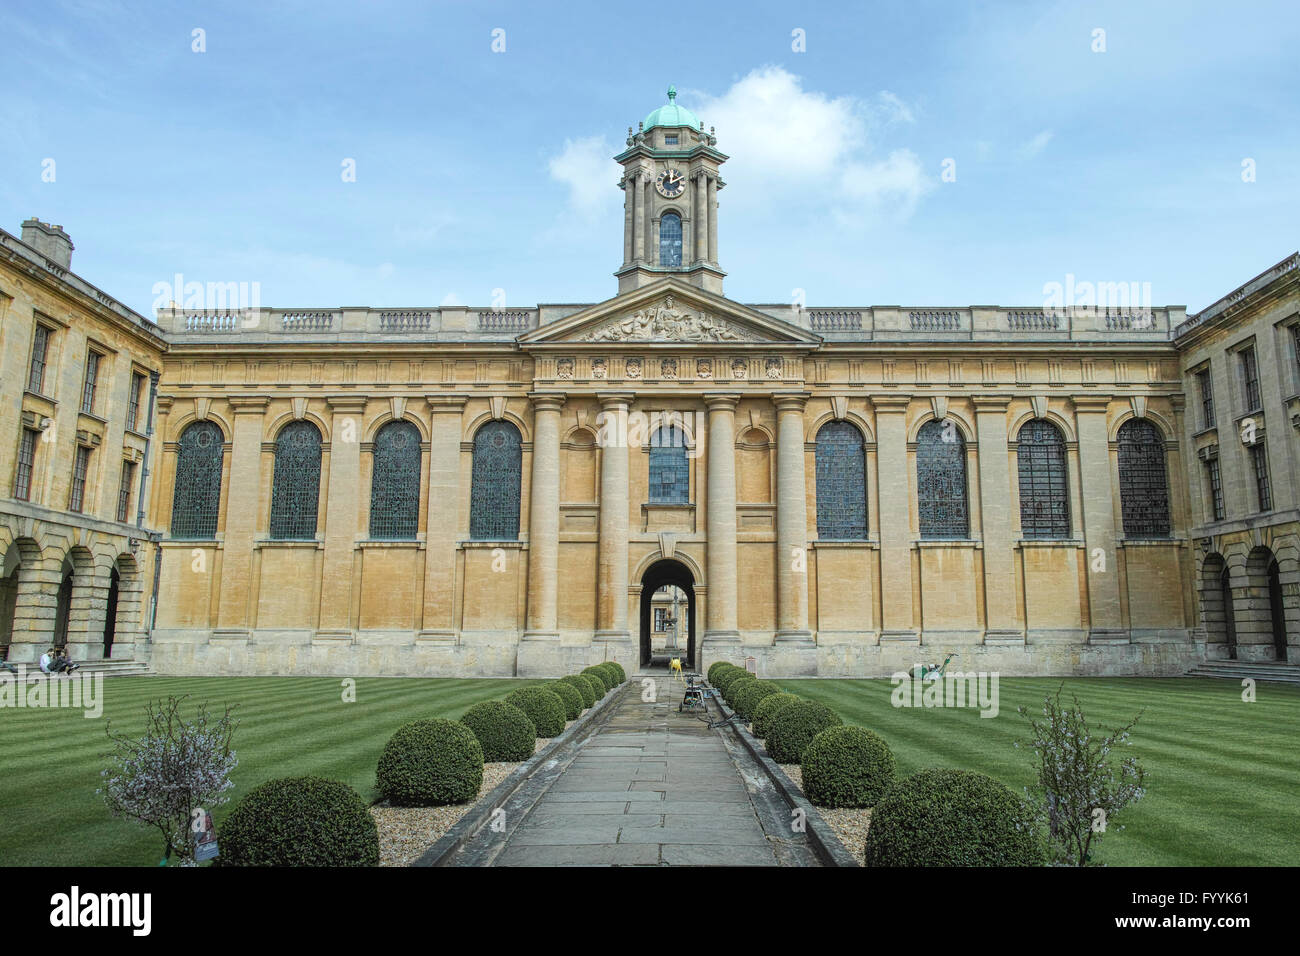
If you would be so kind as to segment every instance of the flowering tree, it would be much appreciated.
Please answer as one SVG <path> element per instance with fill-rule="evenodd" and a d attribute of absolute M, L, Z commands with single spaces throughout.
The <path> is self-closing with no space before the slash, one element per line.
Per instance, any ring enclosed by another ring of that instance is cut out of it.
<path fill-rule="evenodd" d="M 1110 818 L 1145 795 L 1145 772 L 1134 756 L 1124 757 L 1117 765 L 1110 757 L 1116 745 L 1130 745 L 1130 732 L 1142 715 L 1103 736 L 1089 726 L 1076 696 L 1071 707 L 1062 706 L 1060 688 L 1054 697 L 1044 698 L 1043 719 L 1029 718 L 1026 707 L 1017 708 L 1020 715 L 1029 719 L 1034 740 L 1029 745 L 1039 760 L 1037 785 L 1026 789 L 1040 826 L 1046 824 L 1052 857 L 1057 864 L 1083 866 L 1091 861 L 1091 847 L 1109 828 Z"/>
<path fill-rule="evenodd" d="M 206 703 L 199 706 L 193 719 L 188 722 L 179 711 L 184 697 L 169 696 L 166 701 L 152 701 L 147 704 L 146 734 L 138 739 L 112 732 L 111 721 L 106 730 L 114 749 L 103 756 L 111 762 L 101 773 L 105 785 L 96 792 L 102 794 L 111 814 L 159 829 L 165 841 L 164 866 L 178 849 L 183 866 L 192 862 L 196 832 L 193 822 L 196 813 L 228 802 L 225 793 L 234 786 L 228 777 L 238 762 L 230 743 L 237 724 L 229 706 L 220 718 L 209 718 Z"/>

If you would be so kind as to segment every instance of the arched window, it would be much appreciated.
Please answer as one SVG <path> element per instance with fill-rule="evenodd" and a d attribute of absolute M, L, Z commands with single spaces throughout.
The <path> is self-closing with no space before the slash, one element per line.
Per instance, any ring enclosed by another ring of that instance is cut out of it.
<path fill-rule="evenodd" d="M 674 424 L 657 430 L 651 438 L 649 450 L 649 503 L 654 504 L 684 504 L 689 502 L 689 460 L 684 432 Z"/>
<path fill-rule="evenodd" d="M 420 432 L 412 422 L 398 420 L 387 423 L 376 434 L 373 445 L 373 462 L 369 533 L 372 539 L 414 540 L 417 535 L 420 495 L 421 467 Z"/>
<path fill-rule="evenodd" d="M 917 437 L 916 460 L 920 535 L 924 539 L 959 539 L 968 537 L 969 531 L 965 441 L 953 422 L 934 420 L 923 425 Z"/>
<path fill-rule="evenodd" d="M 206 420 L 191 424 L 181 433 L 174 480 L 174 492 L 170 535 L 174 538 L 189 539 L 212 539 L 216 535 L 220 501 L 223 455 L 223 434 L 217 425 Z"/>
<path fill-rule="evenodd" d="M 517 540 L 519 534 L 522 461 L 522 439 L 519 431 L 511 422 L 493 421 L 482 426 L 475 435 L 473 450 L 470 526 L 470 538 L 476 540 Z"/>
<path fill-rule="evenodd" d="M 824 425 L 816 435 L 815 452 L 817 527 L 819 538 L 830 540 L 861 540 L 867 538 L 867 519 L 864 441 L 857 428 L 845 421 L 832 421 Z"/>
<path fill-rule="evenodd" d="M 1124 534 L 1129 537 L 1162 538 L 1170 536 L 1171 528 L 1166 471 L 1165 446 L 1160 432 L 1150 421 L 1134 418 L 1123 424 L 1118 433 L 1118 465 Z"/>
<path fill-rule="evenodd" d="M 270 521 L 270 538 L 284 540 L 312 540 L 316 535 L 321 466 L 322 444 L 321 434 L 314 424 L 306 420 L 292 422 L 282 428 L 276 440 Z"/>
<path fill-rule="evenodd" d="M 1048 421 L 1036 419 L 1028 422 L 1020 429 L 1017 440 L 1021 528 L 1024 538 L 1067 538 L 1070 534 L 1070 520 L 1065 443 L 1058 428 Z"/>
<path fill-rule="evenodd" d="M 682 263 L 682 225 L 680 216 L 676 213 L 668 212 L 662 215 L 660 221 L 660 249 L 659 264 L 664 267 L 680 267 Z"/>

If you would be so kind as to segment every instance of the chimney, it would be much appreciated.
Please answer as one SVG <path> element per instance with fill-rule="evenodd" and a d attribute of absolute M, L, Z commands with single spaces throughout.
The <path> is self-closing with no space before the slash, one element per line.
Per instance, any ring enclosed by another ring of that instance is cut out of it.
<path fill-rule="evenodd" d="M 70 269 L 71 254 L 74 248 L 72 241 L 61 225 L 49 225 L 34 217 L 22 223 L 20 240 L 64 269 Z"/>

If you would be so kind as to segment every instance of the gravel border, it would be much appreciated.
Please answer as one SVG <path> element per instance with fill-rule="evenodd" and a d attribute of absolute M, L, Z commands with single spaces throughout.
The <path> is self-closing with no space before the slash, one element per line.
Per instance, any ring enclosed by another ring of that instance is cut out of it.
<path fill-rule="evenodd" d="M 611 712 L 611 704 L 629 685 L 629 681 L 610 690 L 598 701 L 575 720 L 567 723 L 565 731 L 553 739 L 540 739 L 534 756 L 519 764 L 485 765 L 485 789 L 486 785 L 486 766 L 514 767 L 499 783 L 474 803 L 461 805 L 455 808 L 461 811 L 450 822 L 447 830 L 421 854 L 405 865 L 424 867 L 443 866 L 479 832 L 497 808 L 504 806 L 529 779 L 537 769 L 543 767 L 561 748 L 592 731 L 596 717 Z"/>
<path fill-rule="evenodd" d="M 807 837 L 812 848 L 825 866 L 856 867 L 863 865 L 840 840 L 834 828 L 825 820 L 821 812 L 807 800 L 801 788 L 795 784 L 782 768 L 769 757 L 763 744 L 752 735 L 746 722 L 742 719 L 728 725 L 765 771 L 778 791 L 792 806 L 804 812 Z M 726 717 L 735 713 L 725 704 L 720 695 L 714 695 L 713 702 Z"/>
<path fill-rule="evenodd" d="M 844 847 L 859 862 L 864 859 L 866 839 L 872 808 L 835 808 L 819 807 L 818 812 L 834 832 Z M 803 793 L 803 783 L 801 766 L 797 764 L 780 764 L 780 768 L 799 789 Z"/>

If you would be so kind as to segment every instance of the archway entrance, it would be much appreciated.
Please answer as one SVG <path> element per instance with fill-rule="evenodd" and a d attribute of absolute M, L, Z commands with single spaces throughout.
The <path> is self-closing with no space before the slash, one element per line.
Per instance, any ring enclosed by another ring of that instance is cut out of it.
<path fill-rule="evenodd" d="M 657 607 L 671 616 L 675 597 L 676 617 L 672 624 L 672 633 L 683 650 L 682 657 L 684 667 L 694 667 L 696 603 L 693 577 L 689 569 L 678 560 L 665 559 L 653 563 L 643 575 L 640 603 L 640 658 L 642 666 L 650 666 L 654 657 L 653 646 L 665 641 L 655 641 L 655 614 L 651 612 Z M 663 628 L 665 614 L 660 613 L 660 624 Z M 668 657 L 661 651 L 664 666 Z M 666 632 L 661 630 L 658 635 L 663 638 Z"/>
<path fill-rule="evenodd" d="M 1275 650 L 1275 659 L 1281 663 L 1288 660 L 1285 616 L 1280 579 L 1280 570 L 1278 562 L 1275 558 L 1270 561 L 1267 570 L 1267 577 L 1273 642 Z"/>
<path fill-rule="evenodd" d="M 1225 566 L 1222 570 L 1219 579 L 1220 593 L 1223 606 L 1225 637 L 1228 653 L 1228 659 L 1235 660 L 1237 656 L 1237 640 L 1233 594 L 1231 586 L 1229 569 Z"/>
<path fill-rule="evenodd" d="M 120 574 L 115 566 L 111 572 L 103 635 L 103 659 L 107 660 L 111 659 L 112 648 L 115 635 L 120 586 Z"/>
<path fill-rule="evenodd" d="M 67 644 L 69 629 L 73 588 L 73 570 L 65 560 L 64 573 L 57 593 L 56 604 L 56 612 L 53 636 L 53 643 L 55 647 L 63 647 Z"/>

